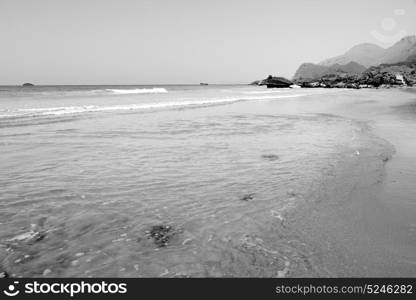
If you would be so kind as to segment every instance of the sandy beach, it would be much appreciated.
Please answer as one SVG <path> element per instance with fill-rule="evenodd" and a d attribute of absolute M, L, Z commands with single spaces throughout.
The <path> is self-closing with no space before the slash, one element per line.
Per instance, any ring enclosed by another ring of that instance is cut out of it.
<path fill-rule="evenodd" d="M 344 172 L 330 179 L 328 187 L 319 191 L 312 205 L 306 205 L 304 209 L 295 213 L 295 222 L 310 243 L 316 245 L 320 252 L 325 249 L 319 258 L 329 276 L 352 277 L 413 277 L 416 273 L 416 243 L 415 226 L 416 204 L 413 190 L 416 177 L 415 170 L 415 156 L 416 146 L 413 136 L 416 129 L 415 114 L 416 93 L 414 89 L 373 92 L 369 101 L 353 101 L 330 108 L 325 112 L 340 113 L 344 116 L 362 121 L 369 125 L 373 134 L 389 143 L 393 149 L 381 157 L 368 157 L 361 151 L 355 164 L 345 166 Z"/>

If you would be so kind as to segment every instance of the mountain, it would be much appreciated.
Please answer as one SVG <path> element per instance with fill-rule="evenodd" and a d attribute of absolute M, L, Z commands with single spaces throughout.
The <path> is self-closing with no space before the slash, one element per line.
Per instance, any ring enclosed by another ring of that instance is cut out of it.
<path fill-rule="evenodd" d="M 406 62 L 416 62 L 416 54 L 412 54 L 414 55 L 410 55 L 407 59 Z"/>
<path fill-rule="evenodd" d="M 379 64 L 379 59 L 384 53 L 385 49 L 381 47 L 374 44 L 365 43 L 355 46 L 342 55 L 331 58 L 323 61 L 319 63 L 319 65 L 328 66 L 336 64 L 346 64 L 352 61 L 356 62 L 368 68 L 368 67 Z"/>
<path fill-rule="evenodd" d="M 412 86 L 416 85 L 416 56 L 412 54 L 406 61 L 389 64 L 381 64 L 377 66 L 370 67 L 360 74 L 346 73 L 339 73 L 325 74 L 320 77 L 310 81 L 306 80 L 298 80 L 297 83 L 303 87 L 311 88 L 312 87 L 339 88 L 386 88 L 402 86 Z"/>
<path fill-rule="evenodd" d="M 345 73 L 356 74 L 360 74 L 366 70 L 367 68 L 364 66 L 354 61 L 352 61 L 348 63 L 343 65 L 337 64 L 330 66 L 330 72 L 337 73 Z"/>
<path fill-rule="evenodd" d="M 346 53 L 320 62 L 319 65 L 326 66 L 330 66 L 336 64 L 346 64 L 352 61 L 356 62 L 366 67 L 376 66 L 380 64 L 386 63 L 390 64 L 405 61 L 408 57 L 416 54 L 416 35 L 408 36 L 403 38 L 392 46 L 388 48 L 383 48 L 374 44 L 366 43 L 355 46 L 346 52 Z"/>
<path fill-rule="evenodd" d="M 411 56 L 416 54 L 416 36 L 409 36 L 402 39 L 391 47 L 386 49 L 385 53 L 381 58 L 381 63 L 386 64 L 392 64 L 405 61 Z"/>
<path fill-rule="evenodd" d="M 329 67 L 324 66 L 311 63 L 303 63 L 297 70 L 293 78 L 294 80 L 305 79 L 315 79 L 320 77 L 324 75 L 329 69 Z"/>
<path fill-rule="evenodd" d="M 325 75 L 336 74 L 343 74 L 358 75 L 364 72 L 368 68 L 353 61 L 346 64 L 334 64 L 329 66 L 321 65 L 310 63 L 305 63 L 300 66 L 296 72 L 293 78 L 295 80 L 306 80 L 308 81 L 318 79 Z"/>

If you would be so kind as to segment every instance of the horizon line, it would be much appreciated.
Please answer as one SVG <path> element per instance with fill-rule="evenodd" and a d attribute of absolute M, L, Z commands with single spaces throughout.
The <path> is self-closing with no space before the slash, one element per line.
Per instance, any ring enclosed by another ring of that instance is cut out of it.
<path fill-rule="evenodd" d="M 32 86 L 25 86 L 25 88 L 37 87 L 56 86 L 172 86 L 185 85 L 189 86 L 194 85 L 200 86 L 202 84 L 200 83 L 166 83 L 144 84 L 92 84 L 37 84 L 31 83 L 34 85 Z M 246 85 L 251 83 L 249 82 L 247 83 L 208 83 L 208 87 L 210 85 Z M 22 84 L 0 84 L 0 87 L 24 87 L 22 82 Z"/>

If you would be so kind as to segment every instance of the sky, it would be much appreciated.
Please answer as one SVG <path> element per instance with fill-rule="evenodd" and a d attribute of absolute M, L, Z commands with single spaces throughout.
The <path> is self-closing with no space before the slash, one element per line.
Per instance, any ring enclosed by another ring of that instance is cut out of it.
<path fill-rule="evenodd" d="M 387 47 L 406 35 L 416 34 L 416 0 L 252 0 L 204 0 L 98 0 L 0 0 L 0 85 L 17 85 L 27 81 L 36 84 L 196 84 L 200 82 L 217 83 L 245 83 L 264 78 L 270 74 L 291 78 L 300 64 L 304 62 L 317 62 L 343 53 L 356 44 L 368 42 Z"/>

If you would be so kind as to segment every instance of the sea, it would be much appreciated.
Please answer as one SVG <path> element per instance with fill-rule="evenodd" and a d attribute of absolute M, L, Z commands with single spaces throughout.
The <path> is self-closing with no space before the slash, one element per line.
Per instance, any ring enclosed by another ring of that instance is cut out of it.
<path fill-rule="evenodd" d="M 374 121 L 391 110 L 391 99 L 410 99 L 410 94 L 400 91 L 325 89 L 268 89 L 264 87 L 244 85 L 173 85 L 133 86 L 38 86 L 30 87 L 0 86 L 0 271 L 11 277 L 234 277 L 376 276 L 388 270 L 393 274 L 413 274 L 415 269 L 381 267 L 379 261 L 369 262 L 362 253 L 372 257 L 366 234 L 356 238 L 362 230 L 356 218 L 362 207 L 355 194 L 366 195 L 366 201 L 376 195 L 386 176 L 385 165 L 394 157 L 395 147 L 389 140 L 376 134 Z"/>

